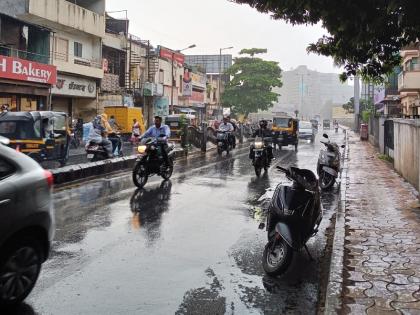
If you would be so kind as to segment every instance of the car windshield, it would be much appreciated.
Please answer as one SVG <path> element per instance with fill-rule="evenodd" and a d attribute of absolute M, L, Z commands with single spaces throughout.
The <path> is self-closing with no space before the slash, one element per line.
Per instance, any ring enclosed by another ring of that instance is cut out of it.
<path fill-rule="evenodd" d="M 292 120 L 289 118 L 282 118 L 278 117 L 273 119 L 273 126 L 282 128 L 286 128 L 291 127 Z"/>
<path fill-rule="evenodd" d="M 300 122 L 299 124 L 299 128 L 302 129 L 312 129 L 312 124 L 309 122 Z"/>
<path fill-rule="evenodd" d="M 34 122 L 32 121 L 0 121 L 0 135 L 10 139 L 29 139 L 40 138 L 41 133 L 40 128 L 40 121 L 38 120 Z"/>

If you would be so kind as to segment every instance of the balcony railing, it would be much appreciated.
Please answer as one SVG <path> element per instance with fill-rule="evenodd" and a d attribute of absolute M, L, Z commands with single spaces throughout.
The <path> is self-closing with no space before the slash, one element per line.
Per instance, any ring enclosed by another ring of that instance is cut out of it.
<path fill-rule="evenodd" d="M 0 46 L 0 55 L 11 57 L 16 57 L 22 59 L 36 62 L 46 64 L 50 64 L 50 55 L 46 55 L 27 51 L 16 49 L 12 47 L 8 46 Z"/>

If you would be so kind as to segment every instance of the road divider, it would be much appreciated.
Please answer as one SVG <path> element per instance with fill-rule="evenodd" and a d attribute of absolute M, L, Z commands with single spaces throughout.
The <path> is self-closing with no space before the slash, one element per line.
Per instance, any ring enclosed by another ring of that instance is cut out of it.
<path fill-rule="evenodd" d="M 72 165 L 50 170 L 52 172 L 54 179 L 54 184 L 58 186 L 92 178 L 97 177 L 116 172 L 126 171 L 133 168 L 137 157 L 136 155 L 129 155 L 131 156 L 121 157 L 94 162 L 90 162 Z M 185 151 L 181 149 L 176 149 L 175 154 L 175 159 L 191 158 L 207 154 L 203 152 L 196 152 L 186 155 Z M 210 152 L 214 150 L 212 149 L 207 151 Z"/>

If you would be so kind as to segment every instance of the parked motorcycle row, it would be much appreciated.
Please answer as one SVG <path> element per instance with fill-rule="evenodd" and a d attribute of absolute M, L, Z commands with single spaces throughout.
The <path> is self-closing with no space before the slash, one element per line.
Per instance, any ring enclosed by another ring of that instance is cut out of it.
<path fill-rule="evenodd" d="M 292 261 L 294 253 L 304 248 L 312 260 L 311 256 L 306 244 L 309 239 L 317 234 L 323 216 L 323 212 L 320 198 L 322 190 L 330 189 L 336 181 L 340 172 L 341 153 L 338 145 L 330 141 L 328 135 L 324 133 L 322 142 L 326 148 L 320 151 L 317 166 L 317 171 L 319 178 L 310 170 L 291 167 L 287 169 L 277 166 L 277 170 L 285 174 L 291 183 L 287 184 L 281 183 L 277 186 L 266 210 L 266 223 L 260 223 L 259 229 L 266 228 L 268 240 L 263 253 L 262 261 L 263 269 L 268 275 L 275 276 L 281 275 L 286 272 Z M 263 144 L 259 138 L 254 141 L 254 148 L 262 148 Z M 256 155 L 256 159 L 261 158 Z"/>

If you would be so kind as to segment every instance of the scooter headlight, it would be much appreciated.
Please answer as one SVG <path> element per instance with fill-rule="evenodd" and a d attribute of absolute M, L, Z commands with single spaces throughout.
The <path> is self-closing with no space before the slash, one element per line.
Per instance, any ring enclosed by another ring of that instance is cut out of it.
<path fill-rule="evenodd" d="M 144 154 L 146 152 L 147 146 L 143 145 L 139 145 L 137 149 L 140 154 Z"/>
<path fill-rule="evenodd" d="M 254 142 L 254 147 L 257 149 L 262 149 L 263 147 L 263 142 L 261 141 L 258 141 Z"/>

